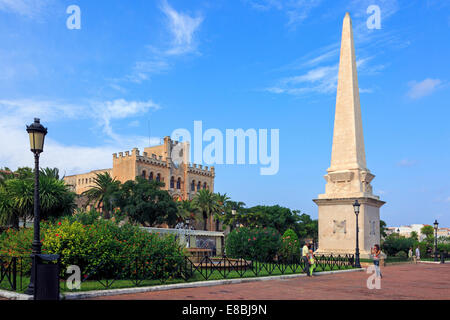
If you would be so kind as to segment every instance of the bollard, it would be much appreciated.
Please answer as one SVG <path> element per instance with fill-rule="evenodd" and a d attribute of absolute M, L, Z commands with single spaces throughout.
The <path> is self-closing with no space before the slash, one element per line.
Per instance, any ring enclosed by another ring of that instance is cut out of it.
<path fill-rule="evenodd" d="M 444 252 L 441 252 L 440 259 L 441 257 L 440 261 L 441 259 L 440 263 L 443 264 L 445 263 L 445 256 Z"/>

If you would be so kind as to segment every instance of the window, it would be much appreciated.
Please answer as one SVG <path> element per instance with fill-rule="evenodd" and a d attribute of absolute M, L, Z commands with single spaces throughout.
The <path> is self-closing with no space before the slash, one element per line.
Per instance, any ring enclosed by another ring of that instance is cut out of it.
<path fill-rule="evenodd" d="M 199 181 L 197 185 L 197 191 L 201 189 L 201 182 Z"/>
<path fill-rule="evenodd" d="M 153 179 L 153 172 L 150 172 L 149 176 L 149 180 L 152 181 Z"/>
<path fill-rule="evenodd" d="M 178 178 L 177 181 L 177 189 L 181 189 L 181 178 Z"/>
<path fill-rule="evenodd" d="M 144 169 L 142 172 L 142 178 L 146 179 L 146 172 Z"/>
<path fill-rule="evenodd" d="M 170 188 L 174 188 L 174 177 L 172 176 L 170 180 Z"/>
<path fill-rule="evenodd" d="M 195 191 L 195 180 L 193 180 L 191 184 L 191 191 Z"/>
<path fill-rule="evenodd" d="M 208 183 L 204 182 L 203 187 L 203 189 L 206 189 L 207 188 L 207 184 Z"/>
<path fill-rule="evenodd" d="M 161 177 L 159 173 L 158 173 L 156 177 L 156 181 L 159 182 L 161 181 Z"/>

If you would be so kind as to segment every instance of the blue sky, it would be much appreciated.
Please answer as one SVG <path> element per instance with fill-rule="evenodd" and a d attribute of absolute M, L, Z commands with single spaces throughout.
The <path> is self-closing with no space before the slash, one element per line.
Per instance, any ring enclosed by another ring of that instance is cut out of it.
<path fill-rule="evenodd" d="M 276 129 L 280 129 L 280 168 L 276 175 L 260 176 L 259 165 L 216 165 L 215 190 L 251 205 L 262 204 L 278 204 L 303 211 L 317 218 L 317 207 L 311 200 L 324 191 L 326 170 L 330 164 L 340 38 L 343 18 L 347 10 L 351 14 L 355 37 L 367 166 L 376 176 L 372 183 L 375 193 L 388 203 L 381 208 L 381 218 L 391 225 L 430 223 L 437 219 L 445 226 L 450 226 L 450 148 L 449 108 L 450 2 L 434 0 L 391 1 L 249 0 L 184 1 L 180 0 L 130 1 L 120 0 L 72 1 L 0 0 L 0 165 L 12 168 L 33 164 L 24 126 L 38 116 L 49 129 L 42 166 L 58 166 L 63 173 L 72 174 L 112 166 L 112 153 L 154 144 L 177 128 L 193 129 L 193 121 L 202 120 L 204 129 Z M 69 30 L 66 26 L 68 5 L 78 5 L 81 10 L 81 29 Z M 369 30 L 366 25 L 368 5 L 378 5 L 381 10 L 381 29 Z"/>

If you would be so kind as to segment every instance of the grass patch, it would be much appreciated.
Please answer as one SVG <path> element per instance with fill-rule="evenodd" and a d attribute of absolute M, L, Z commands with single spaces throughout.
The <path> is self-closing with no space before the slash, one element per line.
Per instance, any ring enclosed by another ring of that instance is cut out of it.
<path fill-rule="evenodd" d="M 114 280 L 113 279 L 97 281 L 98 280 L 87 280 L 81 283 L 81 290 L 68 290 L 65 280 L 61 280 L 60 285 L 61 293 L 99 290 L 116 289 L 139 287 L 154 286 L 167 284 L 188 283 L 203 281 L 221 280 L 226 279 L 246 278 L 298 274 L 304 273 L 300 266 L 296 267 L 287 265 L 283 267 L 283 272 L 274 264 L 267 263 L 263 264 L 258 264 L 258 273 L 255 267 L 253 272 L 251 269 L 239 271 L 227 271 L 225 276 L 217 270 L 212 271 L 208 269 L 208 280 L 197 270 L 187 281 L 181 278 L 174 278 L 163 281 L 156 279 L 143 280 L 137 283 L 132 280 L 126 280 L 122 279 Z M 27 288 L 30 280 L 28 276 L 21 277 L 17 275 L 17 288 L 16 292 L 23 293 Z M 314 272 L 335 271 L 340 270 L 353 269 L 353 266 L 341 266 L 338 270 L 336 266 L 332 269 L 330 265 L 322 267 L 318 265 Z M 0 285 L 0 289 L 11 291 L 12 288 L 5 278 Z M 205 269 L 202 273 L 205 274 Z"/>

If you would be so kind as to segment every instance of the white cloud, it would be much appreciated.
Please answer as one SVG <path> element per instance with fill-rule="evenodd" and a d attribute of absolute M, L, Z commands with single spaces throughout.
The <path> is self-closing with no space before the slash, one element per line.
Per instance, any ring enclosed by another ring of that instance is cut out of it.
<path fill-rule="evenodd" d="M 125 77 L 125 80 L 136 83 L 140 83 L 149 79 L 151 74 L 157 74 L 169 70 L 171 66 L 171 62 L 176 56 L 180 56 L 188 54 L 198 54 L 198 41 L 196 35 L 204 19 L 201 15 L 193 16 L 175 10 L 166 0 L 160 1 L 160 9 L 165 16 L 165 26 L 170 36 L 168 42 L 160 46 L 147 45 L 148 52 L 148 57 L 136 62 L 131 73 Z"/>
<path fill-rule="evenodd" d="M 288 19 L 287 26 L 294 27 L 307 18 L 313 9 L 321 4 L 322 0 L 244 0 L 253 8 L 259 10 L 265 11 L 273 9 L 284 12 Z"/>
<path fill-rule="evenodd" d="M 161 7 L 162 12 L 166 15 L 168 23 L 167 25 L 173 37 L 172 42 L 173 47 L 166 51 L 168 54 L 173 55 L 182 54 L 193 51 L 196 49 L 194 36 L 197 31 L 203 20 L 202 16 L 192 17 L 182 12 L 178 12 L 171 7 L 166 0 L 162 0 Z"/>
<path fill-rule="evenodd" d="M 111 158 L 112 153 L 137 147 L 142 148 L 149 145 L 159 143 L 159 137 L 152 138 L 133 135 L 118 135 L 113 129 L 111 122 L 118 119 L 124 119 L 144 113 L 151 109 L 156 109 L 160 107 L 151 101 L 129 101 L 122 99 L 100 102 L 91 102 L 84 105 L 66 104 L 60 101 L 51 101 L 24 99 L 22 100 L 0 100 L 0 109 L 2 113 L 0 120 L 0 167 L 6 166 L 13 169 L 22 166 L 33 166 L 33 159 L 28 147 L 29 143 L 27 134 L 25 130 L 25 125 L 31 123 L 34 117 L 40 117 L 46 126 L 50 127 L 52 122 L 68 120 L 81 121 L 87 119 L 94 119 L 107 135 L 103 144 L 97 147 L 88 147 L 73 145 L 66 145 L 59 142 L 50 134 L 46 137 L 45 150 L 41 159 L 42 166 L 58 167 L 63 173 L 72 174 L 97 169 L 111 167 L 112 163 Z"/>
<path fill-rule="evenodd" d="M 99 120 L 99 124 L 102 126 L 103 130 L 106 134 L 117 142 L 123 142 L 123 138 L 115 133 L 111 124 L 111 120 L 124 119 L 139 114 L 144 114 L 151 109 L 156 110 L 161 108 L 151 100 L 140 102 L 142 101 L 129 101 L 122 99 L 116 99 L 118 100 L 100 102 L 92 103 L 91 109 L 95 118 Z"/>
<path fill-rule="evenodd" d="M 403 159 L 398 162 L 397 161 L 397 166 L 404 167 L 409 167 L 414 166 L 417 162 L 414 160 L 407 159 Z"/>
<path fill-rule="evenodd" d="M 11 13 L 17 14 L 31 18 L 37 17 L 41 14 L 45 7 L 47 7 L 52 1 L 48 0 L 42 1 L 44 0 L 0 0 L 0 11 L 3 11 Z"/>
<path fill-rule="evenodd" d="M 308 71 L 304 74 L 297 76 L 288 77 L 280 80 L 277 86 L 265 89 L 268 91 L 274 93 L 285 93 L 293 95 L 298 95 L 311 92 L 320 93 L 332 93 L 336 90 L 338 73 L 338 64 L 330 66 L 318 67 Z"/>
<path fill-rule="evenodd" d="M 409 83 L 410 89 L 406 95 L 412 99 L 418 99 L 431 94 L 438 88 L 439 88 L 442 83 L 442 81 L 438 79 L 432 79 L 428 78 L 420 82 L 413 81 Z"/>

